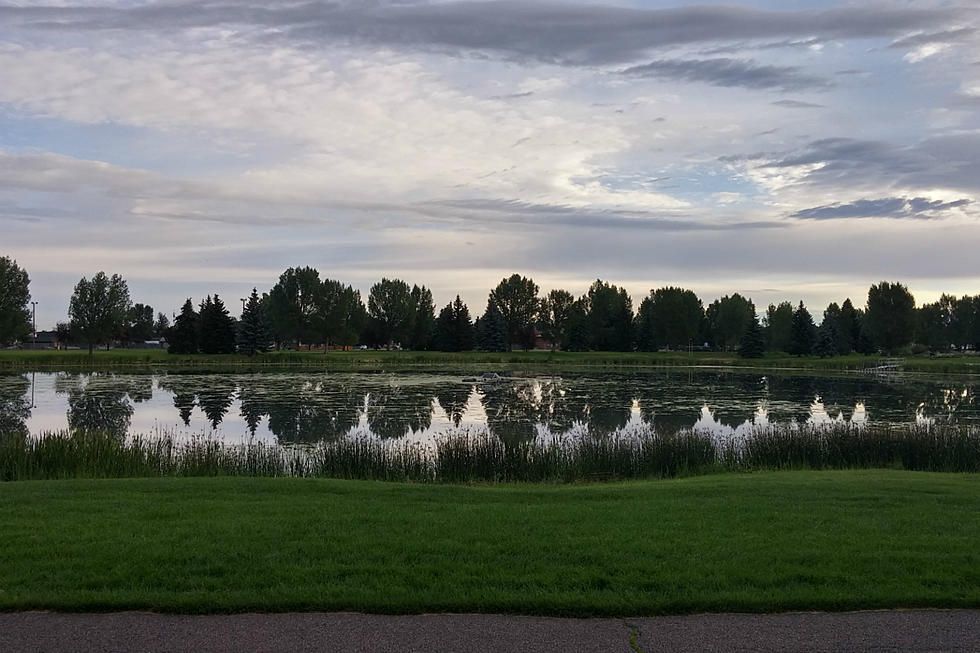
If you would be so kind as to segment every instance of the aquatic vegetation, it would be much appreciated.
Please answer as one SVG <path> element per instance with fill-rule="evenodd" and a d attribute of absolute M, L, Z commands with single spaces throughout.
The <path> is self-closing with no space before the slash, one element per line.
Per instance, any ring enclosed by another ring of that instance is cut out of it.
<path fill-rule="evenodd" d="M 287 446 L 257 442 L 233 444 L 202 436 L 182 440 L 168 434 L 122 437 L 105 431 L 62 431 L 32 436 L 21 432 L 0 436 L 0 480 L 174 476 L 218 476 L 311 477 L 445 483 L 572 482 L 676 477 L 722 471 L 803 469 L 894 468 L 925 471 L 980 472 L 980 429 L 955 424 L 859 427 L 842 423 L 823 427 L 774 426 L 729 439 L 717 438 L 708 432 L 686 430 L 662 433 L 645 425 L 603 433 L 583 429 L 570 436 L 549 436 L 523 440 L 504 440 L 486 431 L 458 430 L 439 436 L 431 443 L 384 439 L 363 434 L 309 445 Z"/>

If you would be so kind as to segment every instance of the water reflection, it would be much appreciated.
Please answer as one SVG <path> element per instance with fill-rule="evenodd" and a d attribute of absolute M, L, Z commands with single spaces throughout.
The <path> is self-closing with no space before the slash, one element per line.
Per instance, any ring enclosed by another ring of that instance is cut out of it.
<path fill-rule="evenodd" d="M 463 383 L 459 378 L 435 375 L 336 374 L 144 375 L 83 374 L 37 374 L 33 385 L 30 375 L 0 375 L 0 432 L 11 433 L 59 428 L 98 429 L 118 434 L 176 429 L 188 433 L 212 432 L 222 437 L 258 437 L 291 444 L 337 439 L 353 432 L 369 433 L 382 438 L 424 437 L 456 428 L 486 429 L 509 441 L 529 440 L 546 433 L 559 434 L 579 427 L 605 432 L 644 423 L 663 433 L 698 427 L 725 436 L 774 423 L 820 424 L 917 421 L 928 424 L 950 420 L 980 423 L 974 385 L 918 381 L 884 383 L 863 377 L 834 378 L 744 375 L 716 372 L 668 371 L 642 374 L 595 374 L 513 379 L 481 383 Z M 36 392 L 38 406 L 32 410 L 31 394 Z"/>

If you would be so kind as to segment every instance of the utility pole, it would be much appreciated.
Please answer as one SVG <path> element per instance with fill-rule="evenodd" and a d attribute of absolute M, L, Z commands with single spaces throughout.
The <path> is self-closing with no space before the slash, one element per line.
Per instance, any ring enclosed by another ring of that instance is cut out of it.
<path fill-rule="evenodd" d="M 242 314 L 244 314 L 246 306 L 246 298 L 240 298 L 240 300 L 242 303 Z"/>
<path fill-rule="evenodd" d="M 36 349 L 36 309 L 37 301 L 32 301 L 32 350 Z"/>

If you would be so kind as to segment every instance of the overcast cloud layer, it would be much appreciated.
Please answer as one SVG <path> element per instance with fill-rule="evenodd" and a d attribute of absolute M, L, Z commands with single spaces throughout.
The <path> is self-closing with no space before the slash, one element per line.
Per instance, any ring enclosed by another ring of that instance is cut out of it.
<path fill-rule="evenodd" d="M 511 271 L 532 275 L 545 290 L 561 286 L 580 294 L 596 276 L 626 286 L 637 301 L 651 288 L 667 284 L 690 286 L 706 301 L 737 290 L 764 306 L 771 301 L 804 299 L 816 311 L 849 295 L 862 304 L 868 284 L 883 279 L 904 280 L 922 302 L 945 292 L 980 293 L 980 174 L 980 13 L 973 3 L 753 1 L 734 5 L 652 2 L 519 2 L 309 1 L 93 2 L 0 3 L 0 251 L 29 269 L 41 328 L 64 318 L 73 283 L 102 269 L 128 278 L 133 298 L 170 313 L 187 297 L 219 292 L 233 305 L 253 286 L 265 291 L 285 267 L 307 265 L 366 290 L 383 275 L 429 285 L 442 305 L 458 292 L 479 313 L 489 288 Z"/>

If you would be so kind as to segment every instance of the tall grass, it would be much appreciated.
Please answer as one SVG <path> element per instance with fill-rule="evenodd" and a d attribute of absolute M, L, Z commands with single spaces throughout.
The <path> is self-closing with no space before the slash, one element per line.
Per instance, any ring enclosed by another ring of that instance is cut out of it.
<path fill-rule="evenodd" d="M 722 471 L 792 469 L 896 468 L 927 471 L 980 472 L 980 429 L 956 425 L 858 428 L 844 424 L 827 427 L 776 426 L 729 440 L 718 440 L 706 432 L 690 431 L 662 434 L 646 427 L 605 434 L 584 432 L 574 435 L 510 442 L 485 432 L 455 432 L 436 439 L 433 446 L 358 436 L 301 448 L 262 443 L 230 444 L 203 437 L 182 441 L 167 435 L 120 437 L 111 434 L 85 431 L 0 436 L 0 480 L 177 476 L 212 476 L 319 477 L 424 482 L 561 482 L 672 477 Z"/>

